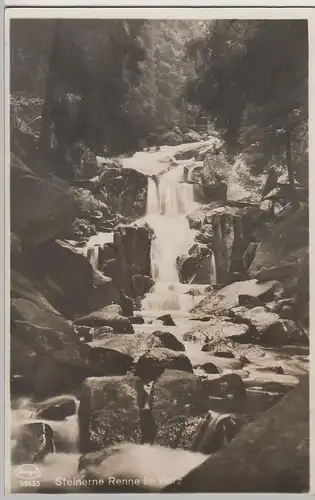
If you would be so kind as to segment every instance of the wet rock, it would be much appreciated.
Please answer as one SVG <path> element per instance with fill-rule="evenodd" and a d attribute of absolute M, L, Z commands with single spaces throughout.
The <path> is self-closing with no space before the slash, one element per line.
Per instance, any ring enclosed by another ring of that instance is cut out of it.
<path fill-rule="evenodd" d="M 130 334 L 134 333 L 133 327 L 130 322 L 127 318 L 116 313 L 108 312 L 106 308 L 104 308 L 97 311 L 91 313 L 76 320 L 76 325 L 83 326 L 89 326 L 93 327 L 104 326 L 109 326 L 113 328 L 116 333 L 125 333 Z"/>
<path fill-rule="evenodd" d="M 115 332 L 113 328 L 109 326 L 102 326 L 104 327 L 100 327 L 94 328 L 92 329 L 93 333 L 93 337 L 92 340 L 103 340 L 101 339 L 106 338 L 109 336 L 113 335 Z M 91 327 L 87 327 L 85 328 L 89 328 Z"/>
<path fill-rule="evenodd" d="M 219 290 L 216 290 L 208 295 L 198 304 L 192 309 L 191 313 L 195 315 L 202 314 L 209 314 L 228 315 L 231 308 L 236 307 L 239 301 L 239 296 L 252 297 L 263 302 L 269 300 L 273 295 L 278 284 L 274 281 L 263 283 L 261 283 L 256 280 L 250 280 L 248 281 L 235 282 Z"/>
<path fill-rule="evenodd" d="M 94 348 L 101 348 L 105 350 L 115 351 L 116 352 L 124 357 L 127 356 L 131 363 L 135 362 L 143 355 L 155 347 L 162 347 L 160 340 L 152 334 L 140 333 L 136 333 L 133 335 L 125 334 L 108 336 L 102 340 L 93 342 L 93 344 Z"/>
<path fill-rule="evenodd" d="M 48 281 L 46 288 L 51 288 L 48 299 L 59 311 L 66 315 L 70 315 L 74 312 L 86 312 L 86 305 L 92 292 L 93 284 L 93 270 L 91 264 L 79 250 L 69 244 L 59 240 L 48 242 L 38 246 L 33 250 L 28 252 L 28 263 L 37 275 L 45 276 Z"/>
<path fill-rule="evenodd" d="M 28 278 L 13 268 L 11 271 L 11 298 L 18 299 L 25 299 L 35 304 L 40 308 L 48 311 L 56 315 L 60 315 L 56 309 L 50 304 L 45 296 L 36 287 Z"/>
<path fill-rule="evenodd" d="M 36 419 L 60 421 L 64 420 L 67 417 L 76 413 L 76 398 L 69 396 L 62 396 L 58 397 L 45 401 L 39 405 L 37 405 L 41 407 L 36 414 Z"/>
<path fill-rule="evenodd" d="M 210 411 L 208 413 L 200 423 L 195 433 L 194 439 L 192 443 L 191 450 L 206 454 L 211 454 L 215 453 L 224 445 L 230 442 L 238 433 L 246 422 L 245 418 L 237 417 L 230 414 L 220 414 Z"/>
<path fill-rule="evenodd" d="M 253 261 L 258 245 L 258 243 L 256 242 L 250 242 L 244 253 L 242 257 L 244 271 L 247 271 Z"/>
<path fill-rule="evenodd" d="M 242 378 L 239 374 L 235 373 L 228 373 L 224 374 L 217 374 L 209 375 L 207 379 L 203 381 L 204 388 L 208 395 L 216 396 L 217 397 L 228 396 L 228 395 L 232 396 L 234 400 L 240 404 L 240 408 L 243 413 L 246 408 L 247 398 L 246 387 Z"/>
<path fill-rule="evenodd" d="M 93 340 L 93 335 L 94 329 L 90 327 L 75 327 L 75 331 L 76 331 L 78 335 L 78 339 L 83 342 L 89 342 Z"/>
<path fill-rule="evenodd" d="M 109 277 L 112 278 L 113 282 L 119 286 L 121 286 L 121 273 L 120 264 L 117 259 L 111 259 L 103 262 L 101 270 L 104 275 Z"/>
<path fill-rule="evenodd" d="M 140 445 L 132 443 L 112 446 L 99 452 L 90 453 L 81 457 L 79 469 L 83 471 L 85 478 L 93 480 L 92 485 L 93 492 L 138 493 L 155 493 L 161 491 L 164 487 L 174 481 L 178 481 L 188 472 L 206 459 L 205 455 L 184 450 L 177 450 L 144 444 Z"/>
<path fill-rule="evenodd" d="M 271 184 L 268 181 L 268 175 L 264 172 L 258 175 L 253 175 L 251 166 L 246 157 L 243 155 L 237 158 L 231 170 L 228 181 L 227 195 L 227 199 L 230 204 L 254 204 L 259 205 L 262 200 L 266 184 L 266 183 Z M 273 173 L 271 172 L 270 176 L 274 177 Z"/>
<path fill-rule="evenodd" d="M 212 343 L 220 339 L 228 339 L 241 342 L 250 339 L 250 333 L 248 325 L 244 324 L 236 324 L 226 320 L 219 318 L 214 318 L 212 317 L 207 323 L 201 326 L 196 327 L 188 332 L 184 333 L 183 340 L 188 341 L 200 341 L 204 342 L 206 340 L 207 342 L 212 341 Z"/>
<path fill-rule="evenodd" d="M 10 179 L 11 185 L 11 230 L 24 242 L 30 244 L 38 245 L 46 241 L 58 238 L 65 229 L 69 228 L 76 217 L 76 206 L 70 195 L 66 192 L 66 188 L 56 181 L 45 179 L 38 177 L 27 167 L 13 155 L 11 155 Z"/>
<path fill-rule="evenodd" d="M 247 388 L 253 388 L 272 393 L 275 393 L 283 395 L 287 393 L 291 389 L 297 386 L 300 380 L 295 376 L 287 374 L 282 374 L 280 373 L 276 374 L 272 371 L 268 373 L 267 371 L 259 371 L 252 371 L 247 378 L 244 378 L 244 383 Z"/>
<path fill-rule="evenodd" d="M 141 274 L 137 274 L 132 276 L 132 280 L 136 293 L 139 297 L 143 297 L 146 293 L 148 293 L 154 284 L 154 280 L 151 277 L 142 275 Z"/>
<path fill-rule="evenodd" d="M 177 339 L 172 333 L 163 331 L 154 331 L 152 334 L 158 338 L 159 338 L 163 347 L 176 351 L 184 351 L 186 350 L 184 344 Z"/>
<path fill-rule="evenodd" d="M 118 254 L 118 250 L 115 244 L 113 243 L 106 243 L 100 248 L 99 253 L 99 259 L 101 266 L 103 262 L 113 259 L 117 259 Z"/>
<path fill-rule="evenodd" d="M 214 356 L 224 358 L 233 358 L 235 357 L 232 351 L 228 350 L 218 350 L 214 352 Z"/>
<path fill-rule="evenodd" d="M 167 314 L 160 316 L 156 319 L 162 321 L 164 326 L 176 326 L 175 322 L 173 320 L 171 315 L 170 314 Z"/>
<path fill-rule="evenodd" d="M 37 370 L 38 360 L 37 354 L 35 349 L 21 340 L 11 335 L 10 344 L 10 362 L 11 384 L 11 390 L 12 394 L 18 394 L 22 390 L 23 393 L 31 393 L 34 379 Z"/>
<path fill-rule="evenodd" d="M 201 367 L 207 374 L 215 374 L 220 373 L 220 371 L 214 363 L 210 362 L 205 362 L 207 363 L 202 364 Z"/>
<path fill-rule="evenodd" d="M 133 358 L 127 354 L 117 349 L 110 347 L 110 339 L 101 340 L 94 340 L 88 343 L 91 349 L 89 355 L 90 362 L 94 367 L 94 376 L 117 375 L 125 375 L 131 367 L 133 362 Z"/>
<path fill-rule="evenodd" d="M 133 290 L 128 290 L 126 279 L 132 286 L 132 276 L 139 275 L 150 276 L 150 255 L 152 232 L 148 225 L 139 226 L 133 225 L 120 225 L 115 229 L 114 236 L 114 242 L 118 249 L 119 261 L 121 268 L 121 274 L 127 286 L 122 287 L 130 296 L 133 292 Z"/>
<path fill-rule="evenodd" d="M 182 143 L 189 143 L 200 142 L 201 140 L 201 136 L 195 131 L 191 130 L 183 135 Z"/>
<path fill-rule="evenodd" d="M 135 368 L 135 374 L 143 380 L 148 381 L 156 380 L 166 369 L 171 370 L 178 370 L 193 373 L 193 369 L 189 358 L 181 352 L 177 352 L 166 348 L 157 347 L 152 349 L 147 353 L 141 356 L 138 361 Z"/>
<path fill-rule="evenodd" d="M 284 399 L 243 429 L 228 447 L 221 450 L 212 457 L 208 458 L 203 464 L 190 472 L 179 484 L 166 488 L 165 492 L 194 492 L 257 493 L 268 493 L 280 490 L 284 493 L 309 491 L 309 389 L 307 381 L 303 381 L 301 385 L 289 393 Z M 283 484 L 279 488 L 279 476 L 284 469 L 293 467 L 295 471 L 291 485 Z"/>
<path fill-rule="evenodd" d="M 215 200 L 226 200 L 227 186 L 227 180 L 231 166 L 225 161 L 226 160 L 218 155 L 210 154 L 206 155 L 198 180 L 199 188 L 197 192 L 197 200 L 203 202 Z"/>
<path fill-rule="evenodd" d="M 215 274 L 215 266 L 213 254 L 209 248 L 205 245 L 196 243 L 189 251 L 189 256 L 181 256 L 177 258 L 176 263 L 181 283 L 202 284 L 206 284 L 213 281 L 213 278 Z"/>
<path fill-rule="evenodd" d="M 130 376 L 116 377 L 108 377 L 90 378 L 86 380 L 83 386 L 81 394 L 79 411 L 80 449 L 84 453 L 95 450 L 99 450 L 113 444 L 128 442 L 141 443 L 141 435 L 139 411 L 144 405 L 145 399 L 145 394 L 142 383 L 138 377 Z"/>
<path fill-rule="evenodd" d="M 136 316 L 132 316 L 128 318 L 131 324 L 144 324 L 145 322 L 143 317 L 138 315 Z"/>
<path fill-rule="evenodd" d="M 202 382 L 196 375 L 175 370 L 166 370 L 154 384 L 150 396 L 150 404 L 153 412 L 153 416 L 158 428 L 158 432 L 156 442 L 161 445 L 169 446 L 170 436 L 166 437 L 171 428 L 177 437 L 178 428 L 185 422 L 186 417 L 197 415 L 203 415 L 207 407 L 207 402 Z"/>
<path fill-rule="evenodd" d="M 29 464 L 39 462 L 43 460 L 48 453 L 53 453 L 54 449 L 53 432 L 51 428 L 48 424 L 39 422 L 29 423 L 22 425 L 15 437 L 15 443 L 11 452 L 11 459 L 13 464 Z"/>

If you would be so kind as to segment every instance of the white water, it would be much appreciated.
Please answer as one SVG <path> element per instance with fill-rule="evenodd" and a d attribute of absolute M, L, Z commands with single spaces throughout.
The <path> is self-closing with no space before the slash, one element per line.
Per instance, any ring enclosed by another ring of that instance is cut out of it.
<path fill-rule="evenodd" d="M 148 189 L 146 222 L 151 226 L 154 231 L 155 237 L 152 242 L 151 249 L 151 273 L 155 283 L 153 288 L 143 301 L 142 305 L 143 309 L 159 312 L 168 311 L 187 311 L 193 304 L 191 295 L 187 293 L 187 287 L 181 284 L 179 278 L 176 266 L 176 257 L 187 254 L 194 241 L 196 231 L 190 229 L 186 216 L 197 208 L 198 204 L 194 200 L 193 185 L 183 182 L 184 165 L 179 165 L 166 172 L 157 179 L 149 178 Z"/>
<path fill-rule="evenodd" d="M 206 285 L 185 285 L 180 283 L 176 267 L 176 259 L 179 255 L 187 254 L 194 241 L 195 231 L 190 230 L 186 215 L 194 210 L 198 206 L 194 201 L 192 184 L 183 183 L 183 164 L 188 162 L 182 162 L 160 176 L 158 188 L 153 178 L 149 178 L 146 221 L 153 228 L 156 237 L 153 242 L 151 251 L 152 269 L 152 275 L 156 283 L 151 293 L 147 295 L 142 304 L 145 317 L 154 318 L 166 311 L 171 311 L 174 317 L 181 316 L 186 318 L 187 313 L 192 306 L 202 298 L 198 294 L 203 295 Z M 73 478 L 77 475 L 78 453 L 78 421 L 76 413 L 62 421 L 41 421 L 50 425 L 53 430 L 56 443 L 56 453 L 48 455 L 40 465 L 41 473 L 41 485 L 53 484 L 56 477 Z M 138 168 L 147 174 L 155 174 L 165 170 L 170 163 L 169 156 L 173 156 L 178 151 L 190 149 L 192 145 L 163 148 L 160 152 L 146 153 L 140 153 L 131 158 L 126 160 L 126 167 Z M 11 448 L 18 441 L 20 431 L 25 424 L 31 421 L 35 423 L 34 414 L 36 407 L 30 400 L 21 400 L 16 405 L 12 402 L 11 425 Z M 113 233 L 101 233 L 91 237 L 82 251 L 90 261 L 94 269 L 98 270 L 99 258 L 99 248 L 108 243 L 113 242 Z M 198 458 L 197 454 L 186 452 L 182 456 L 187 471 L 194 467 L 193 461 Z M 18 479 L 15 475 L 15 465 L 11 472 L 12 491 L 20 491 Z M 165 467 L 169 468 L 171 464 L 166 455 L 159 463 L 159 468 L 165 461 Z M 147 324 L 140 327 L 145 330 L 146 325 L 151 332 L 156 326 Z M 139 466 L 139 457 L 135 455 L 134 466 Z M 143 163 L 139 165 L 139 155 Z M 190 293 L 192 288 L 198 293 Z M 187 324 L 185 329 L 190 328 Z"/>

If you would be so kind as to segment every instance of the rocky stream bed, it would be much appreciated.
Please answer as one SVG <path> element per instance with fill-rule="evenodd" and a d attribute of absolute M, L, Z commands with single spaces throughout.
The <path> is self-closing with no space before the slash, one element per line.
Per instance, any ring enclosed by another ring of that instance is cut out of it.
<path fill-rule="evenodd" d="M 40 484 L 23 488 L 23 492 L 190 491 L 231 491 L 235 492 L 304 491 L 308 489 L 308 377 L 309 363 L 308 318 L 308 208 L 302 193 L 298 208 L 292 207 L 285 195 L 286 180 L 279 170 L 253 178 L 244 160 L 231 165 L 218 153 L 219 140 L 209 137 L 205 141 L 177 146 L 163 146 L 157 151 L 140 152 L 129 158 L 99 159 L 104 168 L 99 174 L 70 186 L 55 178 L 41 177 L 14 154 L 11 160 L 11 404 L 12 491 L 21 491 L 21 483 L 15 469 L 22 464 L 36 464 L 40 470 Z M 69 191 L 81 200 L 78 208 Z"/>

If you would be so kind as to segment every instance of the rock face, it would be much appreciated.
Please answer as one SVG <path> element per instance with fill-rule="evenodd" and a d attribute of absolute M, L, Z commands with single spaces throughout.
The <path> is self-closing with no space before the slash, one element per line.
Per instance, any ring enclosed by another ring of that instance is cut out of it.
<path fill-rule="evenodd" d="M 283 282 L 287 282 L 294 286 L 297 278 L 299 263 L 307 256 L 309 240 L 308 217 L 308 206 L 302 205 L 297 211 L 287 218 L 274 224 L 266 235 L 259 244 L 253 261 L 249 269 L 249 275 L 256 277 L 261 281 L 265 281 L 271 279 L 277 279 Z"/>
<path fill-rule="evenodd" d="M 185 351 L 185 347 L 183 343 L 178 340 L 172 333 L 163 331 L 156 331 L 151 334 L 158 338 L 161 343 L 163 347 L 176 351 Z"/>
<path fill-rule="evenodd" d="M 70 196 L 66 193 L 66 189 L 62 187 L 56 182 L 38 177 L 15 156 L 11 154 L 11 168 L 10 172 L 11 192 L 11 229 L 24 243 L 36 245 L 58 237 L 62 233 L 65 228 L 69 227 L 76 217 L 76 205 Z"/>
<path fill-rule="evenodd" d="M 181 283 L 202 284 L 212 283 L 215 272 L 214 265 L 214 258 L 211 250 L 205 245 L 196 243 L 189 251 L 189 256 L 177 257 L 177 267 L 179 274 Z"/>
<path fill-rule="evenodd" d="M 116 335 L 109 334 L 101 340 L 89 342 L 89 345 L 95 349 L 100 347 L 104 350 L 114 351 L 129 359 L 129 366 L 136 361 L 143 355 L 155 347 L 162 347 L 162 344 L 158 337 L 153 334 L 136 333 L 133 335 L 126 334 Z"/>
<path fill-rule="evenodd" d="M 97 180 L 96 178 L 91 192 L 96 191 L 98 198 L 105 202 L 113 213 L 119 213 L 127 217 L 141 217 L 145 214 L 148 182 L 147 176 L 133 169 L 125 168 L 106 168 Z"/>
<path fill-rule="evenodd" d="M 165 436 L 162 428 L 176 418 L 177 425 L 180 424 L 180 417 L 186 417 L 194 415 L 203 415 L 207 408 L 207 400 L 203 385 L 199 377 L 191 373 L 186 373 L 182 371 L 174 370 L 166 370 L 158 379 L 153 386 L 150 397 L 150 405 L 152 409 L 154 419 L 158 427 L 157 440 L 162 434 Z M 167 443 L 163 440 L 164 445 Z"/>
<path fill-rule="evenodd" d="M 272 187 L 268 182 L 268 175 L 264 172 L 259 175 L 253 175 L 252 170 L 245 157 L 246 156 L 240 156 L 235 162 L 232 168 L 228 179 L 227 198 L 228 203 L 232 205 L 252 204 L 259 205 L 262 200 L 265 188 L 267 182 L 270 191 Z M 274 178 L 273 172 L 270 173 L 269 178 Z"/>
<path fill-rule="evenodd" d="M 165 492 L 251 493 L 300 493 L 309 491 L 309 385 L 306 376 L 299 386 L 293 390 L 280 402 L 242 430 L 229 446 L 225 447 L 198 467 L 187 474 L 179 483 L 166 488 Z"/>
<path fill-rule="evenodd" d="M 251 280 L 247 281 L 236 282 L 219 290 L 215 290 L 199 302 L 191 311 L 194 315 L 211 314 L 224 315 L 228 315 L 231 308 L 238 306 L 240 296 L 251 297 L 256 300 L 262 301 L 262 303 L 272 299 L 275 292 L 279 285 L 279 283 L 275 281 L 270 281 L 265 283 L 261 283 L 256 280 Z"/>
<path fill-rule="evenodd" d="M 143 283 L 142 294 L 146 286 L 144 278 L 150 276 L 150 254 L 152 233 L 150 229 L 147 225 L 140 226 L 132 225 L 121 225 L 116 228 L 114 235 L 114 243 L 117 250 L 117 265 L 116 272 L 118 275 L 116 279 L 121 288 L 130 296 L 136 296 L 137 293 L 134 285 L 135 279 L 132 277 L 138 276 L 136 284 L 139 284 L 139 276 L 143 276 Z"/>
<path fill-rule="evenodd" d="M 93 289 L 93 270 L 89 261 L 76 249 L 69 244 L 59 240 L 48 242 L 38 246 L 33 251 L 28 253 L 27 261 L 32 269 L 33 280 L 38 281 L 40 286 L 45 289 L 50 302 L 61 312 L 69 317 L 75 312 L 87 312 L 87 305 Z"/>
<path fill-rule="evenodd" d="M 242 342 L 250 338 L 250 329 L 248 325 L 240 323 L 236 324 L 230 321 L 229 318 L 216 318 L 212 317 L 206 324 L 194 328 L 184 334 L 184 340 L 196 342 L 206 342 L 210 340 L 215 341 L 221 339 L 228 339 Z"/>
<path fill-rule="evenodd" d="M 199 173 L 195 175 L 195 181 L 197 184 L 195 187 L 195 193 L 197 201 L 206 202 L 217 200 L 226 201 L 227 185 L 227 181 L 231 168 L 224 158 L 219 155 L 214 155 L 213 153 L 209 153 L 205 158 L 202 168 Z"/>
<path fill-rule="evenodd" d="M 141 439 L 140 418 L 139 413 L 145 402 L 145 393 L 141 382 L 139 378 L 132 376 L 127 376 L 123 377 L 110 377 L 90 378 L 86 380 L 83 386 L 80 400 L 79 415 L 80 441 L 80 450 L 85 453 L 91 451 L 100 450 L 105 447 L 117 443 L 129 442 L 140 443 Z"/>
<path fill-rule="evenodd" d="M 218 209 L 211 218 L 212 233 L 213 234 L 211 247 L 215 256 L 216 265 L 217 283 L 224 284 L 228 283 L 231 279 L 232 273 L 245 273 L 243 256 L 251 240 L 253 229 L 259 227 L 263 221 L 260 209 L 250 208 L 223 207 L 224 209 Z"/>

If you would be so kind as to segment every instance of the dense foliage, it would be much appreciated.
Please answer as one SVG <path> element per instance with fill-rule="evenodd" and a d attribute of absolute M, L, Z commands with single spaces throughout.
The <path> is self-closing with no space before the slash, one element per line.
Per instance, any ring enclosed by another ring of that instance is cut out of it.
<path fill-rule="evenodd" d="M 188 49 L 188 55 L 195 63 L 196 77 L 187 84 L 187 97 L 193 103 L 198 105 L 215 120 L 216 125 L 223 133 L 227 149 L 232 156 L 241 151 L 247 150 L 255 166 L 260 167 L 286 160 L 289 170 L 292 162 L 295 167 L 307 161 L 308 85 L 308 33 L 307 22 L 302 20 L 221 20 L 210 23 L 205 36 L 192 41 Z"/>

